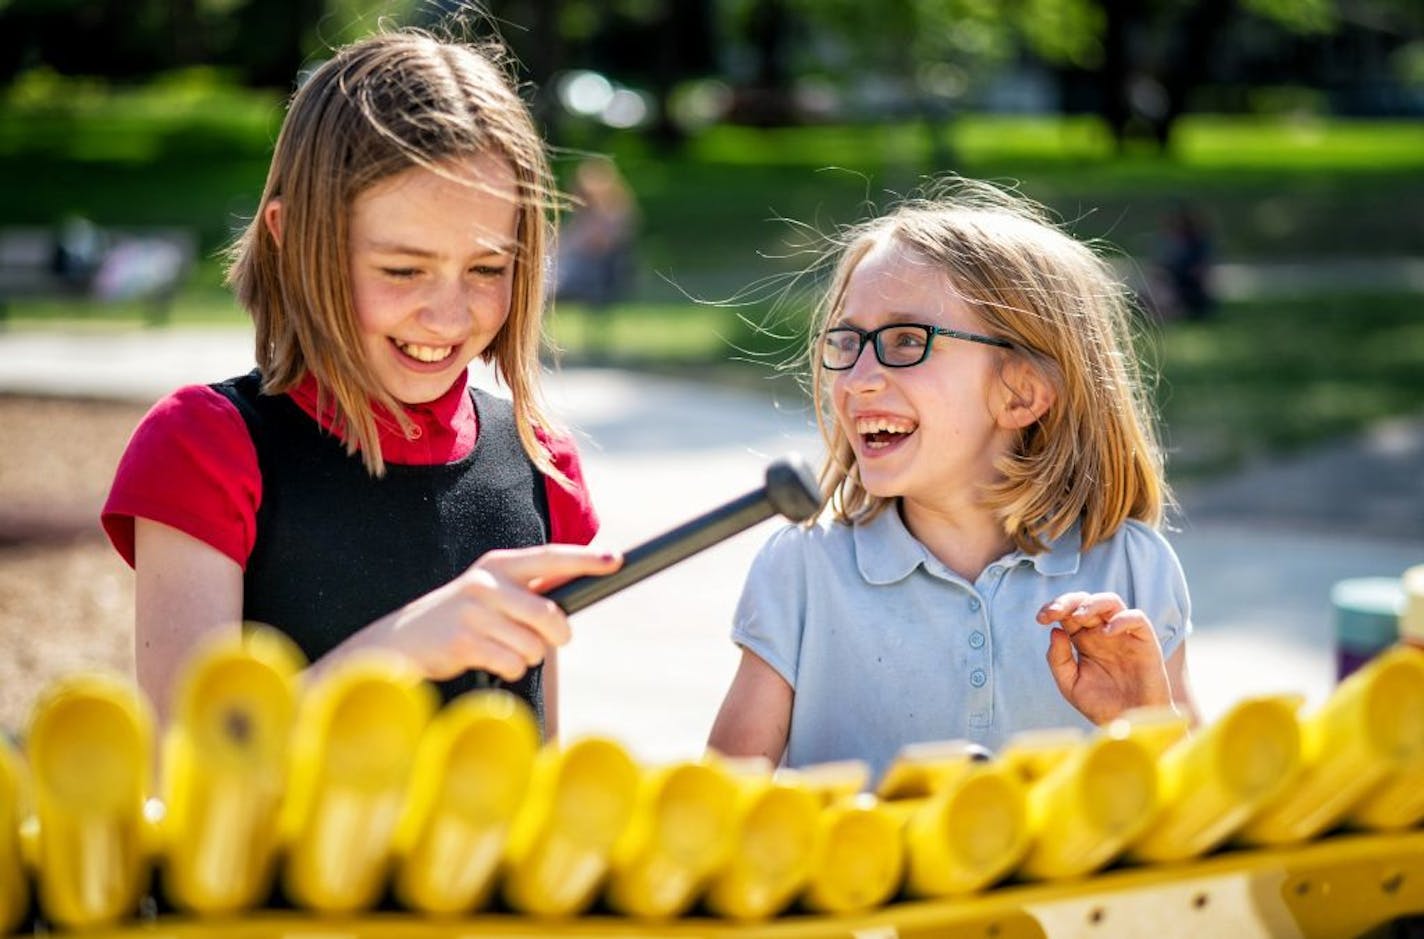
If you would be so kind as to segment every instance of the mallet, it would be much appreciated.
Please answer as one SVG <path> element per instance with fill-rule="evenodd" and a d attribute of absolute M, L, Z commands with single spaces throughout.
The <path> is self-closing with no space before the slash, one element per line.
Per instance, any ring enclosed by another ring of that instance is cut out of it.
<path fill-rule="evenodd" d="M 807 464 L 798 456 L 793 455 L 773 462 L 767 467 L 763 486 L 625 552 L 623 566 L 612 574 L 577 578 L 546 593 L 567 613 L 574 613 L 686 558 L 731 537 L 776 514 L 795 522 L 812 518 L 821 506 L 822 496 L 814 475 Z"/>

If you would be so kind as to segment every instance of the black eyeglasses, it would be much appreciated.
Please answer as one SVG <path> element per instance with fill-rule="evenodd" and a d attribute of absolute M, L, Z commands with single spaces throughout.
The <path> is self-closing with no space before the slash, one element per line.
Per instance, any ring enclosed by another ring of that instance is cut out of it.
<path fill-rule="evenodd" d="M 823 367 L 829 370 L 847 370 L 855 366 L 866 344 L 873 344 L 876 357 L 881 365 L 891 368 L 903 368 L 918 365 L 928 357 L 935 336 L 942 336 L 1004 348 L 1014 348 L 1010 341 L 993 337 L 923 324 L 895 323 L 867 331 L 851 326 L 838 327 L 827 330 L 822 346 L 821 358 Z"/>

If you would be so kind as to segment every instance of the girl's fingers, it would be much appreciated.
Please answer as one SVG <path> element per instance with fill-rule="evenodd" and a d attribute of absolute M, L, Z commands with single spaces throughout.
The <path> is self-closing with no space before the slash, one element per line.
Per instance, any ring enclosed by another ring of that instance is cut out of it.
<path fill-rule="evenodd" d="M 528 670 L 529 666 L 521 655 L 509 647 L 486 636 L 476 636 L 471 644 L 471 661 L 467 663 L 468 667 L 481 669 L 509 682 L 518 681 Z"/>
<path fill-rule="evenodd" d="M 493 551 L 486 554 L 477 561 L 472 569 L 485 569 L 521 585 L 528 585 L 537 580 L 548 586 L 573 577 L 611 573 L 622 565 L 621 553 L 583 546 L 552 544 L 529 548 Z"/>
<path fill-rule="evenodd" d="M 1086 592 L 1079 591 L 1063 594 L 1042 607 L 1037 614 L 1038 622 L 1045 625 L 1058 622 L 1069 615 L 1091 596 Z"/>
<path fill-rule="evenodd" d="M 1144 638 L 1154 635 L 1150 620 L 1143 611 L 1136 609 L 1125 609 L 1111 616 L 1104 625 L 1103 630 L 1104 635 L 1115 635 L 1119 634 L 1136 638 Z"/>
<path fill-rule="evenodd" d="M 486 610 L 467 615 L 465 627 L 479 639 L 493 642 L 517 656 L 525 667 L 531 667 L 543 661 L 548 648 L 540 634 L 528 626 L 497 615 L 490 615 Z"/>
<path fill-rule="evenodd" d="M 1046 657 L 1053 678 L 1064 698 L 1071 701 L 1071 693 L 1076 682 L 1078 671 L 1078 664 L 1075 657 L 1073 644 L 1067 633 L 1062 628 L 1055 628 L 1050 632 L 1049 645 Z"/>
<path fill-rule="evenodd" d="M 503 576 L 494 569 L 477 566 L 463 574 L 461 583 L 463 596 L 472 604 L 465 615 L 470 622 L 475 622 L 481 611 L 487 610 L 516 623 L 524 624 L 550 645 L 557 646 L 566 644 L 572 636 L 566 615 L 551 599 L 530 592 L 522 583 Z"/>

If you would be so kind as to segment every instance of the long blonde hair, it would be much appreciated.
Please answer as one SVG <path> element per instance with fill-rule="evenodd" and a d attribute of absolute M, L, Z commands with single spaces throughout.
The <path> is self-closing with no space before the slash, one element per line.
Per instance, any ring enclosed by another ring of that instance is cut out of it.
<path fill-rule="evenodd" d="M 335 429 L 345 435 L 348 453 L 360 452 L 368 470 L 379 477 L 385 470 L 378 440 L 379 406 L 406 430 L 410 419 L 380 384 L 364 352 L 354 310 L 348 257 L 349 211 L 356 197 L 379 181 L 418 165 L 449 176 L 448 160 L 489 152 L 507 160 L 517 179 L 519 207 L 510 314 L 481 359 L 495 362 L 513 400 L 518 433 L 525 450 L 540 470 L 563 481 L 534 431 L 551 425 L 538 400 L 539 347 L 543 338 L 544 278 L 551 223 L 547 213 L 557 198 L 543 143 L 510 77 L 502 48 L 492 43 L 477 46 L 441 40 L 412 30 L 379 34 L 340 49 L 310 75 L 294 96 L 280 133 L 257 213 L 229 251 L 228 281 L 256 326 L 256 358 L 267 394 L 291 391 L 309 370 L 336 413 Z M 263 222 L 264 210 L 276 198 L 282 203 L 282 247 Z"/>
<path fill-rule="evenodd" d="M 1083 549 L 1110 537 L 1128 517 L 1159 526 L 1170 496 L 1153 418 L 1133 345 L 1131 296 L 1102 257 L 1058 228 L 1041 207 L 992 184 L 955 178 L 940 182 L 932 195 L 903 201 L 887 214 L 852 227 L 837 238 L 837 262 L 829 288 L 818 305 L 812 325 L 809 366 L 818 422 L 828 450 L 820 480 L 836 519 L 847 522 L 872 518 L 892 501 L 869 494 L 858 480 L 851 443 L 830 409 L 829 382 L 819 361 L 824 335 L 839 317 L 850 276 L 873 245 L 892 240 L 945 272 L 956 291 L 980 317 L 987 333 L 1014 344 L 1001 355 L 1023 357 L 1055 388 L 1055 402 L 1038 422 L 1021 431 L 1013 448 L 996 464 L 1001 478 L 985 488 L 981 497 L 1003 522 L 1005 532 L 1019 549 L 1036 554 L 1080 520 Z"/>

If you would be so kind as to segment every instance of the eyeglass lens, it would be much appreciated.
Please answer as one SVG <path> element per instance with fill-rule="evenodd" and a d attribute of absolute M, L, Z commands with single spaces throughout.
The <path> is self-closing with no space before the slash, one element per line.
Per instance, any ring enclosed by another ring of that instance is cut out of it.
<path fill-rule="evenodd" d="M 832 329 L 827 332 L 823 352 L 823 364 L 829 369 L 848 369 L 854 365 L 866 344 L 873 344 L 877 358 L 882 365 L 889 367 L 904 367 L 917 364 L 924 359 L 930 343 L 930 331 L 922 325 L 907 324 L 886 326 L 869 332 L 843 328 Z"/>

